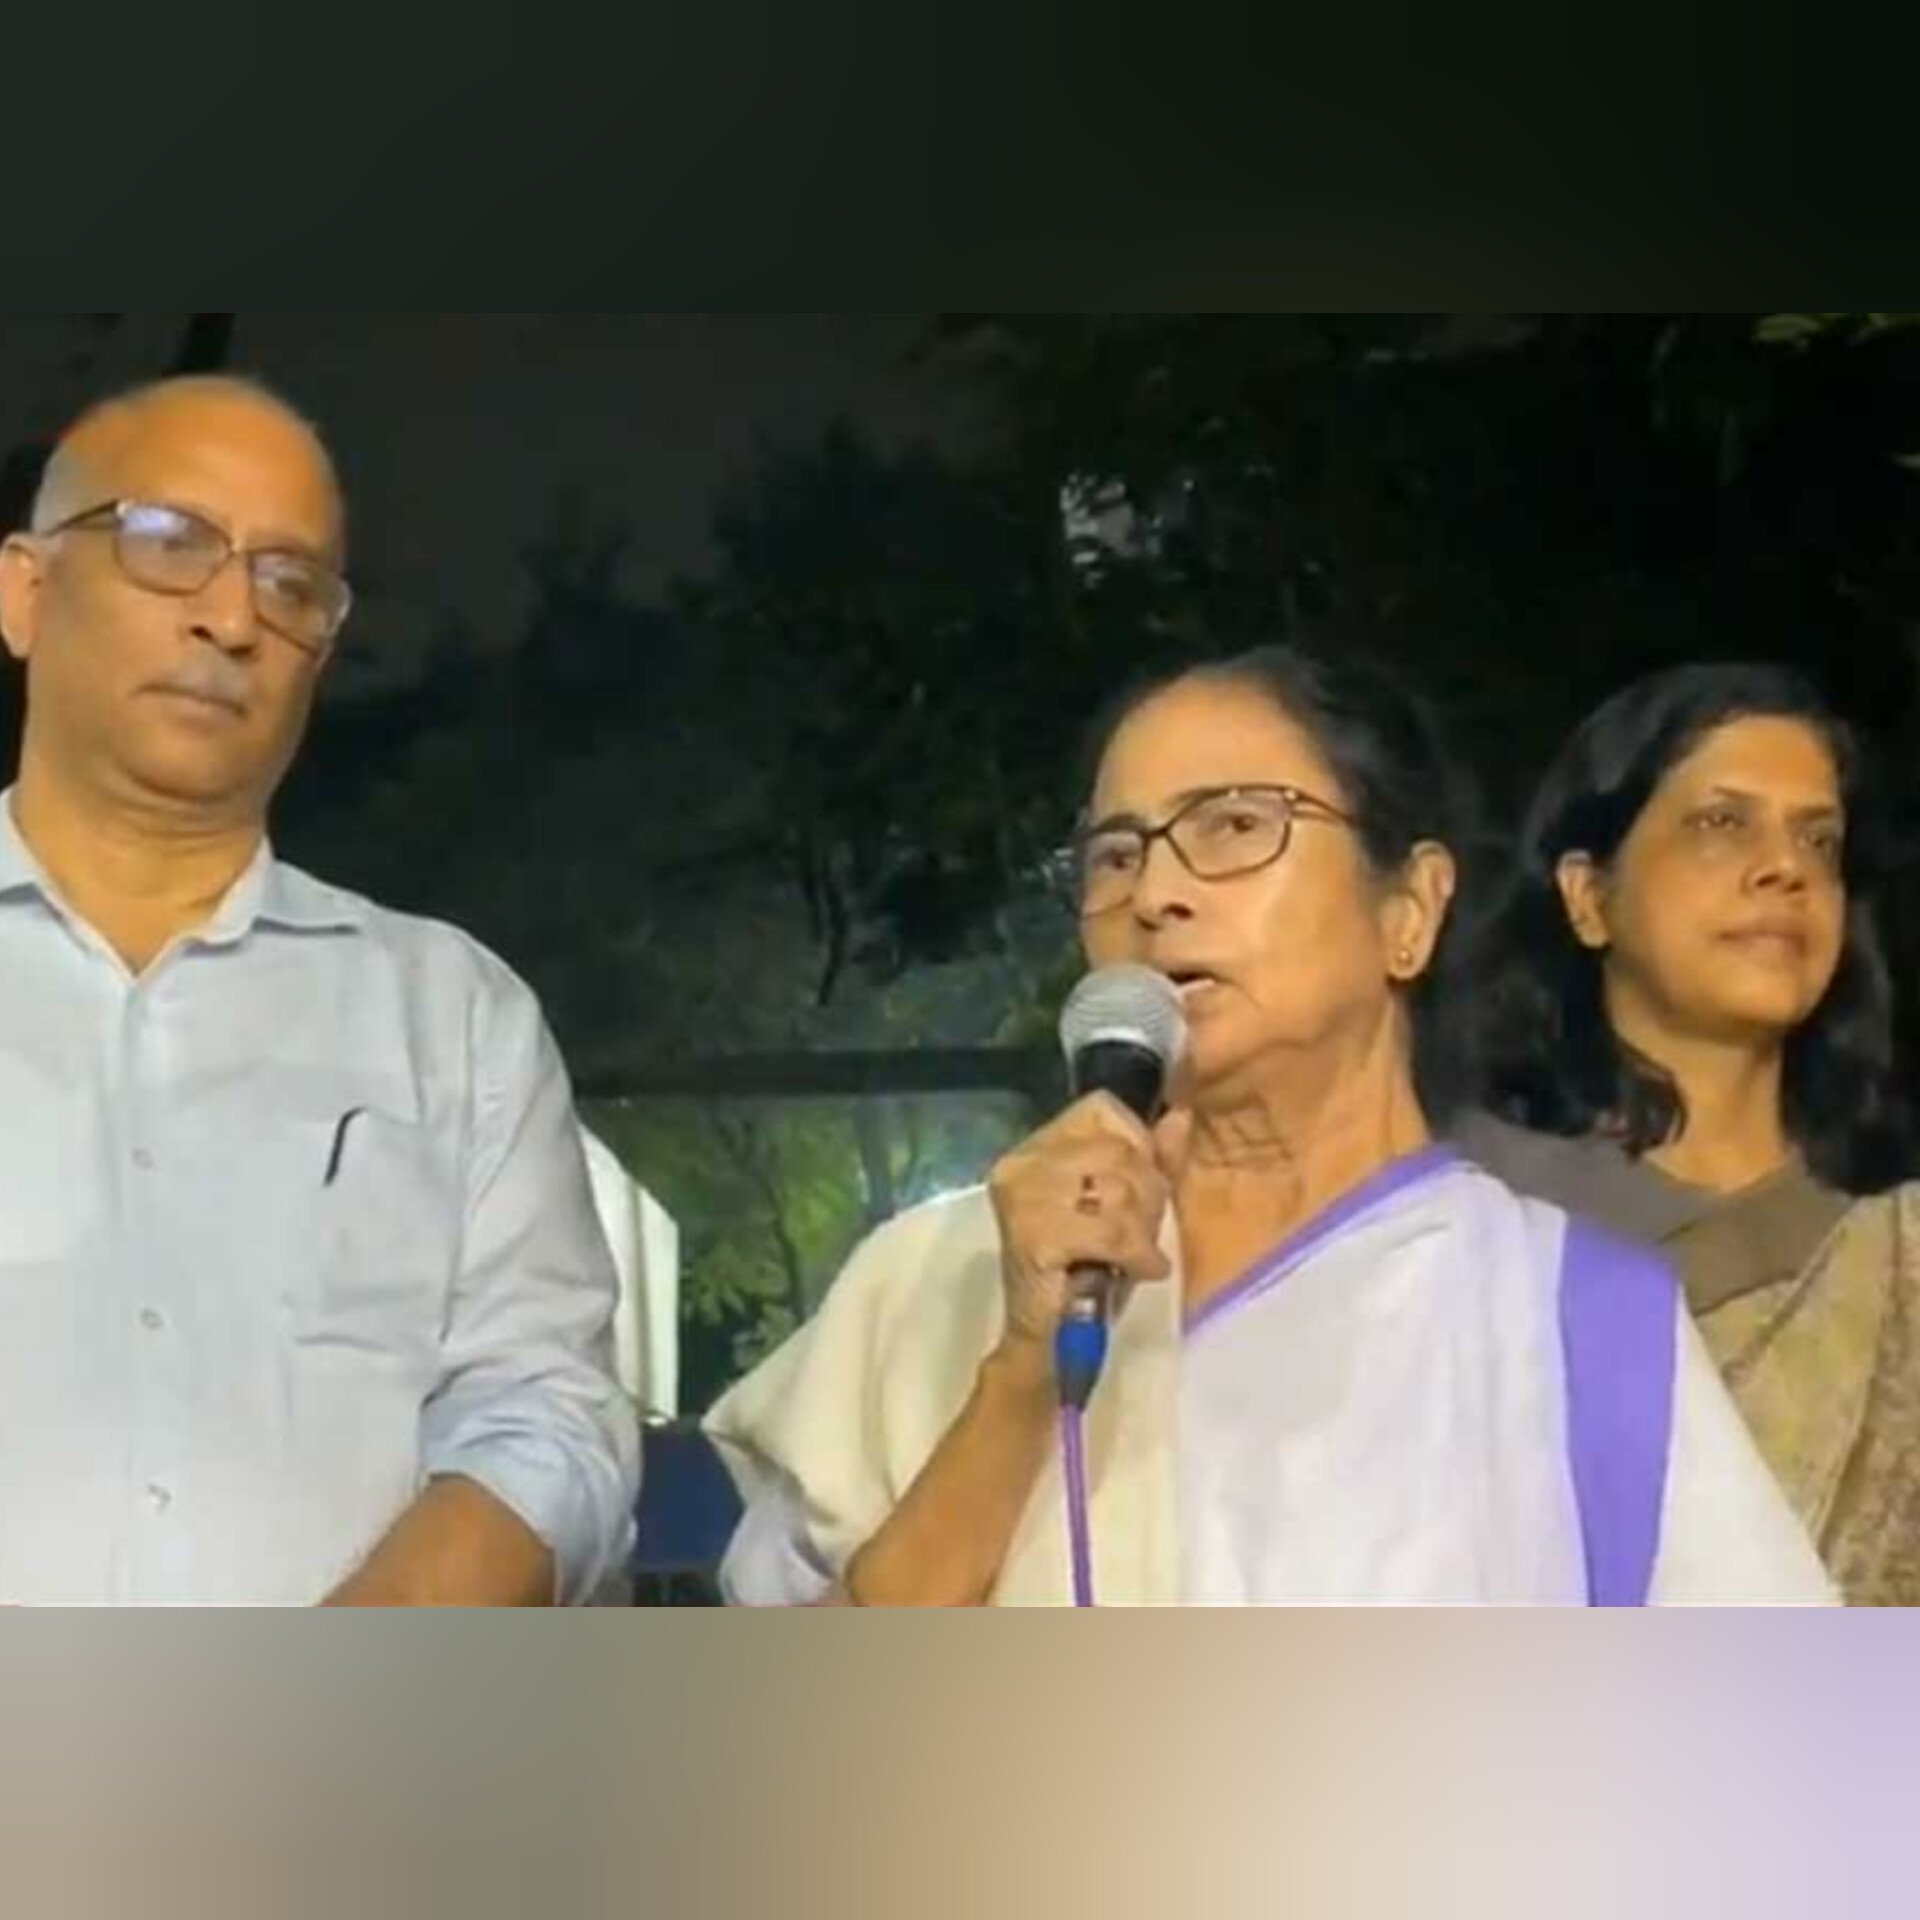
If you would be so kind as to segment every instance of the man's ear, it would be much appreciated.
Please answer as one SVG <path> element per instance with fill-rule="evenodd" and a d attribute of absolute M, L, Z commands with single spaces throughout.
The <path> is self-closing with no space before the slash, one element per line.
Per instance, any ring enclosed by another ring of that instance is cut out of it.
<path fill-rule="evenodd" d="M 30 656 L 37 631 L 40 593 L 44 578 L 44 559 L 40 543 L 31 535 L 16 532 L 0 543 L 0 634 L 8 651 L 16 660 L 24 661 Z"/>

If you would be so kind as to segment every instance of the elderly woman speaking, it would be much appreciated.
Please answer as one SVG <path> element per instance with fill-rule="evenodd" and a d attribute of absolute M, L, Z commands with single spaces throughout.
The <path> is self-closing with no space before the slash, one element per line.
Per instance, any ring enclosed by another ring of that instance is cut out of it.
<path fill-rule="evenodd" d="M 1746 1435 L 1660 1261 L 1510 1190 L 1435 1140 L 1421 1086 L 1423 1000 L 1455 887 L 1444 762 L 1417 701 L 1349 656 L 1272 648 L 1189 667 L 1125 701 L 1105 731 L 1077 842 L 1078 910 L 1087 961 L 1151 968 L 1177 991 L 1186 1034 L 1160 1109 L 1144 1119 L 1104 1092 L 1084 1096 L 1000 1161 L 985 1187 L 929 1203 L 881 1227 L 855 1252 L 815 1317 L 716 1405 L 708 1425 L 744 1490 L 747 1510 L 722 1572 L 729 1598 L 744 1604 L 909 1605 L 1391 1603 L 1818 1603 L 1832 1598 L 1816 1554 Z M 1062 1445 L 1056 1334 L 1091 1267 L 1115 1275 L 1110 1352 L 1080 1447 Z"/>

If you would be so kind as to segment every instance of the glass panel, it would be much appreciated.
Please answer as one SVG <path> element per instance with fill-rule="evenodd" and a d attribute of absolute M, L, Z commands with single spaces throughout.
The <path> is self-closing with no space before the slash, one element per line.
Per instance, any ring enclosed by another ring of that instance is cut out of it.
<path fill-rule="evenodd" d="M 678 1416 L 694 1417 L 813 1311 L 849 1253 L 866 1233 L 903 1208 L 981 1180 L 996 1158 L 1037 1123 L 1029 1098 L 1011 1090 L 840 1098 L 648 1098 L 583 1102 L 582 1118 L 672 1220 L 678 1232 Z"/>

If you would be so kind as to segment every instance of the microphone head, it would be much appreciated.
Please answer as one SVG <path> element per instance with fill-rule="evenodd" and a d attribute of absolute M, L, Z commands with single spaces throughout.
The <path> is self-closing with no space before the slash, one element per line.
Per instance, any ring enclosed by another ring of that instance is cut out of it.
<path fill-rule="evenodd" d="M 1162 1082 L 1178 1061 L 1186 1043 L 1186 1023 L 1178 992 L 1164 975 L 1138 964 L 1117 964 L 1095 970 L 1083 977 L 1069 996 L 1060 1019 L 1060 1039 L 1077 1092 L 1086 1091 L 1082 1066 L 1093 1048 L 1121 1048 L 1152 1057 Z"/>

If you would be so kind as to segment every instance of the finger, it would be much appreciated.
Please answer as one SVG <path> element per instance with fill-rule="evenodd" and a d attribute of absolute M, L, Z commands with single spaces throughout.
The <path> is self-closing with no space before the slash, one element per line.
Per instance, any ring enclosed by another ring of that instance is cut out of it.
<path fill-rule="evenodd" d="M 1163 1281 L 1171 1277 L 1173 1269 L 1169 1257 L 1157 1241 L 1149 1239 L 1141 1242 L 1137 1250 L 1131 1257 L 1125 1270 L 1131 1278 L 1146 1281 Z"/>
<path fill-rule="evenodd" d="M 1089 1096 L 1053 1119 L 1009 1152 L 998 1165 L 1010 1175 L 1030 1165 L 1060 1165 L 1072 1156 L 1087 1156 L 1114 1164 L 1153 1159 L 1153 1140 L 1150 1131 L 1133 1115 L 1108 1095 Z"/>
<path fill-rule="evenodd" d="M 1143 1250 L 1138 1258 L 1124 1265 L 1114 1262 L 1081 1262 L 1034 1276 L 1034 1282 L 1055 1310 L 1084 1290 L 1089 1279 L 1108 1281 L 1117 1286 L 1151 1285 L 1166 1282 L 1171 1276 L 1171 1268 L 1163 1256 L 1158 1256 L 1151 1250 Z"/>
<path fill-rule="evenodd" d="M 1065 1168 L 1056 1192 L 1067 1199 L 1074 1213 L 1134 1213 L 1142 1219 L 1158 1219 L 1165 1197 L 1165 1181 L 1153 1164 L 1141 1165 L 1130 1157 L 1119 1164 L 1082 1165 L 1069 1187 Z"/>
<path fill-rule="evenodd" d="M 1136 1234 L 1126 1236 L 1097 1262 L 1079 1261 L 1070 1262 L 1067 1270 L 1070 1275 L 1077 1267 L 1096 1266 L 1127 1280 L 1150 1281 L 1164 1280 L 1170 1276 L 1171 1266 L 1165 1253 L 1155 1240 Z"/>
<path fill-rule="evenodd" d="M 1064 1133 L 1073 1138 L 1106 1138 L 1121 1141 L 1141 1150 L 1151 1150 L 1151 1134 L 1140 1118 L 1111 1094 L 1102 1091 L 1086 1095 L 1064 1111 L 1058 1122 Z"/>
<path fill-rule="evenodd" d="M 1036 1152 L 1027 1164 L 1036 1169 L 1044 1169 L 1061 1181 L 1076 1181 L 1084 1173 L 1125 1179 L 1136 1184 L 1159 1177 L 1152 1136 L 1143 1130 L 1137 1140 L 1103 1132 L 1052 1143 L 1044 1151 Z"/>
<path fill-rule="evenodd" d="M 1185 1166 L 1191 1144 L 1193 1129 L 1193 1116 L 1191 1108 L 1172 1108 L 1162 1117 L 1152 1131 L 1153 1154 L 1158 1167 L 1169 1184 L 1177 1184 Z"/>
<path fill-rule="evenodd" d="M 1156 1167 L 1125 1163 L 1116 1166 L 1080 1159 L 1064 1165 L 1029 1169 L 1022 1177 L 1003 1186 L 998 1196 L 1004 1222 L 1022 1239 L 1045 1238 L 1070 1216 L 1089 1221 L 1110 1219 L 1134 1221 L 1149 1238 L 1157 1233 L 1168 1199 L 1168 1185 Z"/>
<path fill-rule="evenodd" d="M 1110 1138 L 1011 1157 L 995 1169 L 989 1184 L 1002 1203 L 1023 1211 L 1062 1208 L 1077 1211 L 1131 1210 L 1156 1213 L 1164 1202 L 1165 1179 L 1152 1157 Z"/>
<path fill-rule="evenodd" d="M 1139 1222 L 1122 1216 L 1095 1218 L 1075 1216 L 1056 1224 L 1052 1232 L 1034 1236 L 1025 1249 L 1029 1266 L 1040 1271 L 1063 1272 L 1079 1266 L 1106 1266 L 1134 1277 L 1164 1277 L 1167 1263 L 1155 1237 L 1144 1230 Z"/>

